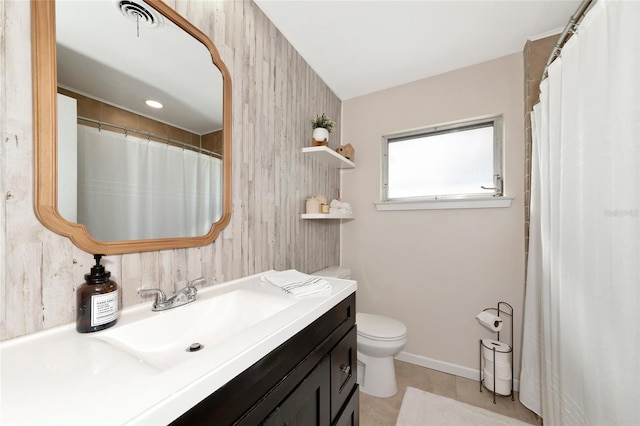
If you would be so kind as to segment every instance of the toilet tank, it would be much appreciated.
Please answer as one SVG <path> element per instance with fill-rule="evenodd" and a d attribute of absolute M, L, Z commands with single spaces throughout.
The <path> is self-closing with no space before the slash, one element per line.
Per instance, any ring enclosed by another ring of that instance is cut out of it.
<path fill-rule="evenodd" d="M 342 266 L 336 265 L 311 273 L 313 275 L 322 276 L 326 277 L 344 279 L 351 279 L 351 270 Z"/>

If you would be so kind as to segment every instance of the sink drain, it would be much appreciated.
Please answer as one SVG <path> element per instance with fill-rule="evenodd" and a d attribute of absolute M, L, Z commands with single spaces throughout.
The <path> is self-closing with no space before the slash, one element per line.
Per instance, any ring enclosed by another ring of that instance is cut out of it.
<path fill-rule="evenodd" d="M 205 346 L 200 343 L 193 343 L 185 350 L 188 352 L 196 352 L 204 348 L 204 347 Z"/>

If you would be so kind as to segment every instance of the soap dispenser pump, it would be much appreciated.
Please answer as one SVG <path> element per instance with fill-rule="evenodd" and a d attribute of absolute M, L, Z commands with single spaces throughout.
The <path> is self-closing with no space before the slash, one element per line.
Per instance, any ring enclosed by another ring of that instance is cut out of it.
<path fill-rule="evenodd" d="M 77 298 L 77 306 L 76 328 L 79 333 L 87 333 L 102 330 L 115 325 L 117 320 L 118 304 L 118 288 L 116 283 L 110 279 L 111 273 L 105 270 L 104 266 L 99 263 L 103 255 L 95 254 L 94 257 L 96 263 L 91 269 L 90 273 L 84 274 L 85 282 L 78 287 L 76 292 Z"/>

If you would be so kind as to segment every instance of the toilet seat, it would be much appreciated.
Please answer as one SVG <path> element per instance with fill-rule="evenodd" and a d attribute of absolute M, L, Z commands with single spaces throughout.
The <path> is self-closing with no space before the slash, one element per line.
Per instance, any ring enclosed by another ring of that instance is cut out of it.
<path fill-rule="evenodd" d="M 379 315 L 356 312 L 357 334 L 364 337 L 374 340 L 383 341 L 393 341 L 402 339 L 406 337 L 407 328 L 403 323 L 395 319 Z"/>

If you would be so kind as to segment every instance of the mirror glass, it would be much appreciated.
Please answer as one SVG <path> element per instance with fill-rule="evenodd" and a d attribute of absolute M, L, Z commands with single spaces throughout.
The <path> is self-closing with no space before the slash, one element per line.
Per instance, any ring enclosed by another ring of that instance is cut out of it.
<path fill-rule="evenodd" d="M 55 135 L 48 137 L 56 148 L 51 153 L 55 158 L 37 157 L 44 162 L 51 161 L 56 184 L 50 190 L 53 200 L 36 199 L 36 210 L 40 219 L 51 229 L 69 236 L 80 247 L 97 253 L 95 245 L 101 245 L 103 254 L 202 245 L 211 242 L 230 218 L 230 81 L 228 72 L 211 41 L 203 34 L 162 2 L 135 0 L 56 1 L 52 11 L 50 2 L 34 0 L 33 4 L 34 74 L 41 83 L 47 71 L 45 60 L 41 61 L 47 28 L 55 28 L 55 103 Z M 34 85 L 36 115 L 46 107 L 39 100 L 38 81 Z M 36 145 L 44 148 L 47 137 L 42 129 L 36 132 Z M 55 14 L 55 26 L 37 17 L 51 16 Z M 49 200 L 55 205 L 54 212 L 43 213 Z M 46 185 L 44 176 L 37 176 L 36 185 Z"/>

